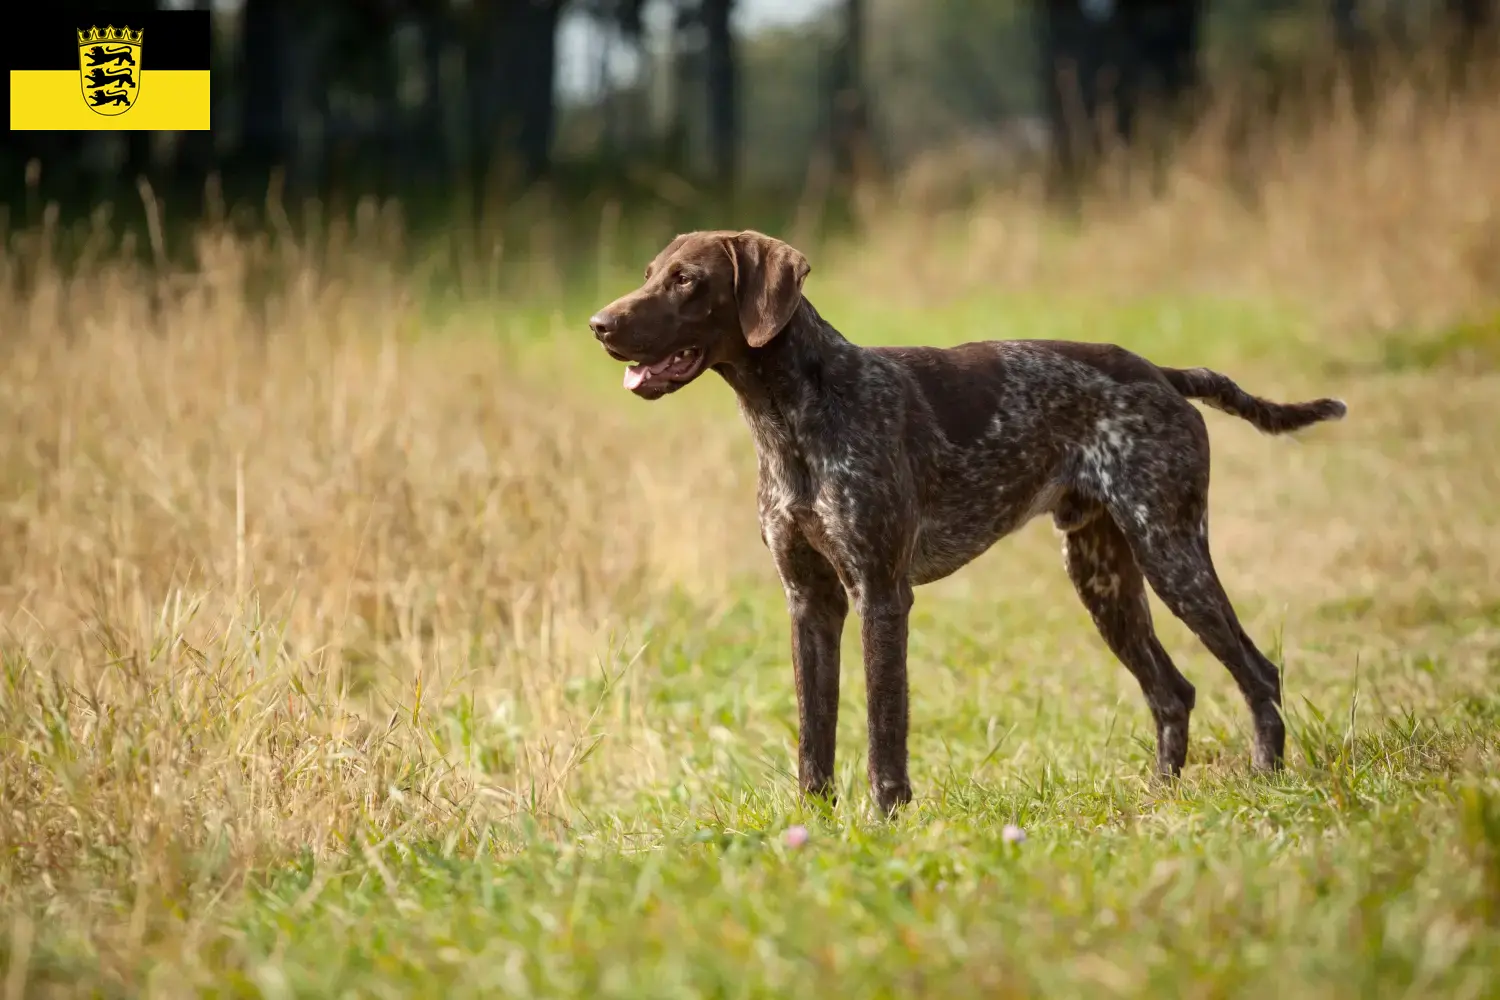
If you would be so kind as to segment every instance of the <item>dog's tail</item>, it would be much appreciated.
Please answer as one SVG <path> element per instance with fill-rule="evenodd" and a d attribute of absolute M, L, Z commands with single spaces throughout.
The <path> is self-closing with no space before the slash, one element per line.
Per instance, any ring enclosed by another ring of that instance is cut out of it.
<path fill-rule="evenodd" d="M 1178 369 L 1162 367 L 1162 372 L 1173 387 L 1185 397 L 1201 400 L 1208 405 L 1247 421 L 1266 434 L 1284 434 L 1294 432 L 1320 422 L 1341 419 L 1346 415 L 1347 407 L 1343 400 L 1327 398 L 1292 404 L 1276 403 L 1247 393 L 1227 376 L 1205 368 Z"/>

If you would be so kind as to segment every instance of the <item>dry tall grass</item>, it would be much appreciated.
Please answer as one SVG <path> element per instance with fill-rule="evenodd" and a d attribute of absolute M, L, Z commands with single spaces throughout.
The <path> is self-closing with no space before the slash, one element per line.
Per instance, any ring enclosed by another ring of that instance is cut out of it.
<path fill-rule="evenodd" d="M 642 613 L 681 592 L 710 614 L 732 602 L 742 573 L 770 579 L 753 527 L 752 457 L 733 419 L 663 417 L 593 396 L 593 381 L 522 363 L 503 305 L 478 303 L 434 329 L 378 249 L 391 235 L 371 231 L 365 254 L 273 245 L 205 228 L 192 266 L 154 277 L 103 251 L 70 272 L 51 259 L 47 230 L 17 234 L 0 253 L 0 608 L 0 796 L 0 907 L 69 924 L 109 961 L 129 965 L 165 921 L 191 942 L 200 913 L 185 902 L 230 891 L 249 870 L 300 853 L 355 852 L 401 837 L 480 846 L 512 816 L 567 822 L 580 761 L 593 752 L 588 781 L 620 800 L 674 772 L 672 753 L 630 700 L 608 702 L 619 743 L 598 753 L 603 679 L 628 686 Z M 950 227 L 895 209 L 864 244 L 818 272 L 833 288 L 958 293 L 991 286 L 1096 292 L 1213 290 L 1295 303 L 1331 331 L 1424 326 L 1490 314 L 1500 290 L 1500 104 L 1476 98 L 1432 117 L 1412 95 L 1397 93 L 1368 131 L 1339 116 L 1306 139 L 1266 143 L 1259 159 L 1261 205 L 1252 212 L 1227 191 L 1231 169 L 1206 141 L 1188 151 L 1161 200 L 1096 200 L 1079 237 L 1055 240 L 1037 207 L 999 198 Z M 1260 565 L 1269 579 L 1237 584 L 1281 598 L 1397 589 L 1448 567 L 1450 596 L 1478 602 L 1493 584 L 1495 451 L 1477 427 L 1492 411 L 1493 375 L 1378 375 L 1355 387 L 1348 475 L 1403 493 L 1400 505 L 1323 493 L 1329 471 L 1277 453 L 1282 484 L 1232 500 L 1217 537 L 1236 563 Z M 579 312 L 540 334 L 582 340 Z M 1224 460 L 1257 477 L 1247 450 L 1230 444 Z M 263 272 L 279 279 L 263 301 L 246 291 Z"/>
<path fill-rule="evenodd" d="M 1357 113 L 1348 86 L 1336 90 L 1326 112 L 1302 127 L 1265 119 L 1230 99 L 1209 108 L 1158 181 L 1141 164 L 1119 156 L 1081 207 L 1078 239 L 1055 240 L 1055 224 L 1035 199 L 1035 185 L 1024 183 L 956 213 L 941 211 L 946 190 L 963 189 L 973 163 L 938 156 L 917 166 L 894 193 L 894 205 L 912 205 L 904 226 L 882 225 L 888 242 L 857 258 L 884 287 L 905 285 L 951 295 L 955 288 L 1038 289 L 1136 295 L 1145 292 L 1225 294 L 1301 306 L 1327 331 L 1359 335 L 1394 329 L 1421 330 L 1500 309 L 1500 134 L 1500 86 L 1447 95 L 1408 75 L 1381 88 L 1363 113 Z M 870 210 L 885 213 L 893 203 L 876 198 Z"/>
<path fill-rule="evenodd" d="M 465 842 L 522 811 L 544 818 L 565 812 L 567 773 L 592 746 L 591 703 L 575 699 L 578 681 L 619 672 L 636 649 L 625 630 L 647 596 L 715 572 L 702 548 L 657 545 L 666 527 L 703 536 L 735 467 L 673 468 L 673 452 L 712 450 L 714 437 L 690 426 L 640 442 L 574 389 L 525 381 L 488 332 L 422 330 L 402 283 L 368 260 L 319 268 L 207 231 L 198 245 L 201 270 L 154 281 L 118 259 L 94 261 L 69 278 L 24 239 L 6 251 L 0 449 L 1 722 L 1 896 L 41 893 L 90 909 L 90 886 L 127 885 L 141 902 L 186 899 L 199 875 L 218 884 L 276 856 L 357 849 L 366 842 L 405 837 Z M 285 285 L 257 315 L 243 291 L 247 270 L 276 266 Z M 650 775 L 619 757 L 607 771 L 625 785 Z M 119 933 L 146 933 L 126 920 Z"/>

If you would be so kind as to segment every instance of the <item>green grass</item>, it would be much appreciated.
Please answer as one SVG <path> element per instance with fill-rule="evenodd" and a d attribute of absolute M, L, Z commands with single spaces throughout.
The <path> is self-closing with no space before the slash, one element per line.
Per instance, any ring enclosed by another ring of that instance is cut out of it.
<path fill-rule="evenodd" d="M 1280 989 L 1302 996 L 1492 996 L 1500 943 L 1500 792 L 1496 780 L 1500 699 L 1473 678 L 1474 694 L 1419 713 L 1379 706 L 1379 687 L 1319 706 L 1292 697 L 1292 770 L 1276 778 L 1250 777 L 1234 699 L 1201 656 L 1192 664 L 1212 696 L 1192 743 L 1195 767 L 1176 789 L 1151 782 L 1148 722 L 1113 664 L 1086 643 L 1079 614 L 1027 627 L 1028 615 L 1006 615 L 1003 631 L 961 603 L 926 603 L 914 656 L 917 807 L 891 824 L 870 815 L 859 765 L 862 691 L 846 682 L 839 805 L 830 812 L 798 803 L 786 767 L 793 719 L 776 609 L 756 595 L 705 630 L 701 610 L 686 602 L 662 613 L 628 684 L 580 682 L 574 696 L 608 753 L 629 699 L 678 755 L 656 785 L 627 795 L 591 786 L 585 759 L 576 778 L 585 796 L 563 819 L 522 815 L 472 839 L 353 834 L 346 851 L 270 864 L 232 885 L 183 886 L 172 906 L 158 900 L 145 917 L 133 985 L 170 994 L 191 983 L 236 995 L 802 996 L 1115 995 L 1249 996 Z M 90 942 L 45 933 L 46 949 L 31 960 L 33 977 L 113 991 Z M 466 717 L 461 701 L 415 722 L 432 741 L 469 755 L 504 747 L 502 727 Z M 783 840 L 788 826 L 805 823 L 811 838 L 798 849 Z M 1010 822 L 1026 830 L 1024 843 L 1005 844 L 1000 830 Z M 1050 646 L 1075 650 L 1071 656 L 1025 662 Z"/>
<path fill-rule="evenodd" d="M 1352 738 L 1315 725 L 1303 738 L 1331 742 L 1326 766 L 1311 774 L 1259 785 L 1240 780 L 1196 782 L 1176 793 L 1151 793 L 1123 775 L 1039 768 L 1032 782 L 987 784 L 970 776 L 978 754 L 962 754 L 917 815 L 885 829 L 842 816 L 802 816 L 777 795 L 721 778 L 693 801 L 620 830 L 621 816 L 597 817 L 564 841 L 523 835 L 500 859 L 457 857 L 435 845 L 389 847 L 381 859 L 296 867 L 272 875 L 231 922 L 242 949 L 256 956 L 245 976 L 263 989 L 279 977 L 298 994 L 325 995 L 345 989 L 482 994 L 650 996 L 820 996 L 1105 994 L 1245 995 L 1278 987 L 1302 995 L 1481 994 L 1490 988 L 1499 940 L 1493 926 L 1500 810 L 1484 793 L 1449 779 L 1460 758 L 1493 740 L 1458 723 L 1455 730 L 1397 729 Z M 779 837 L 791 819 L 809 822 L 812 837 L 801 849 L 786 848 Z M 1030 835 L 1020 847 L 1003 844 L 997 829 L 1019 819 Z"/>
<path fill-rule="evenodd" d="M 886 308 L 836 284 L 813 296 L 823 313 L 861 342 L 953 342 L 1001 335 L 1114 339 L 1167 363 L 1224 365 L 1253 390 L 1286 397 L 1306 389 L 1350 397 L 1350 421 L 1288 443 L 1213 415 L 1215 555 L 1249 631 L 1286 671 L 1289 770 L 1251 776 L 1245 710 L 1225 671 L 1156 605 L 1163 640 L 1199 690 L 1186 775 L 1173 787 L 1154 781 L 1151 723 L 1135 683 L 1104 649 L 1067 585 L 1047 525 L 1034 524 L 955 577 L 919 591 L 911 638 L 913 807 L 890 823 L 873 815 L 864 778 L 864 690 L 854 618 L 846 632 L 836 807 L 805 804 L 794 793 L 795 710 L 781 596 L 753 529 L 752 458 L 727 388 L 712 380 L 650 408 L 627 398 L 577 322 L 593 302 L 492 320 L 513 337 L 475 378 L 482 393 L 536 392 L 611 442 L 574 444 L 578 429 L 557 430 L 549 466 L 522 467 L 508 514 L 469 512 L 441 470 L 478 461 L 469 452 L 408 447 L 403 501 L 366 510 L 362 538 L 387 538 L 371 580 L 390 583 L 391 620 L 306 616 L 298 602 L 341 599 L 308 592 L 355 574 L 366 549 L 328 550 L 328 572 L 288 587 L 279 568 L 325 559 L 315 536 L 251 559 L 251 585 L 266 592 L 260 619 L 222 595 L 229 570 L 205 571 L 203 623 L 171 605 L 173 591 L 126 574 L 138 606 L 75 595 L 101 645 L 11 622 L 0 694 L 10 835 L 0 873 L 8 995 L 783 997 L 881 996 L 1500 996 L 1500 638 L 1492 568 L 1494 435 L 1482 428 L 1494 385 L 1486 375 L 1362 372 L 1334 385 L 1292 314 L 1186 298 L 1114 305 L 985 296 L 922 309 Z M 515 523 L 573 495 L 523 493 L 554 474 L 592 504 L 634 450 L 667 484 L 690 471 L 702 441 L 724 442 L 725 483 L 672 493 L 556 553 Z M 649 572 L 604 571 L 546 619 L 498 620 L 576 551 L 587 566 L 642 533 L 649 545 L 693 547 L 722 570 L 646 586 Z M 363 418 L 484 441 L 519 423 L 443 409 L 458 369 L 433 342 L 415 341 L 398 403 L 372 393 Z M 268 397 L 232 403 L 208 392 L 205 442 L 227 442 L 231 415 L 256 414 L 268 457 L 248 482 L 320 483 L 335 457 L 300 472 L 292 432 L 326 433 Z M 195 478 L 224 483 L 200 470 L 172 486 L 164 472 L 139 503 L 189 533 Z M 442 575 L 508 557 L 515 582 L 496 599 Z M 31 514 L 37 532 L 97 532 L 77 505 Z M 453 548 L 446 523 L 512 524 L 512 542 L 481 538 Z M 41 609 L 53 583 L 10 547 L 13 570 L 35 574 L 25 607 Z M 203 516 L 202 551 L 222 550 L 230 522 Z M 497 444 L 495 461 L 541 461 L 517 444 Z M 172 805 L 149 829 L 131 826 L 160 796 Z M 1430 494 L 1395 477 L 1422 461 Z M 39 467 L 19 450 L 7 454 L 16 476 Z M 99 463 L 120 431 L 95 428 Z M 784 840 L 794 824 L 811 833 L 800 848 Z"/>

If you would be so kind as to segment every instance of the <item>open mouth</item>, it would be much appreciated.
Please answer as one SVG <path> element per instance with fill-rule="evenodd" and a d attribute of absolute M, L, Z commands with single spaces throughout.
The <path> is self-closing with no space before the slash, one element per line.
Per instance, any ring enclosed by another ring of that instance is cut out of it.
<path fill-rule="evenodd" d="M 699 349 L 690 347 L 679 351 L 656 363 L 633 363 L 624 371 L 623 384 L 625 388 L 640 395 L 655 397 L 679 388 L 694 379 L 702 370 L 704 358 L 703 352 Z M 618 360 L 629 360 L 609 351 Z"/>

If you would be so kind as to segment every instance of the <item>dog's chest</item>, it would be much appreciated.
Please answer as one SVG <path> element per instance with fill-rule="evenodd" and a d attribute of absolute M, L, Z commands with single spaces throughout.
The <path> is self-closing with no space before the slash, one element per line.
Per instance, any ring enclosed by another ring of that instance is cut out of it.
<path fill-rule="evenodd" d="M 761 457 L 758 484 L 759 513 L 763 526 L 774 525 L 793 526 L 821 551 L 826 547 L 821 543 L 837 534 L 840 514 L 825 502 L 820 502 L 820 497 L 828 493 L 851 495 L 854 491 L 847 485 L 830 483 L 804 455 L 791 449 L 763 453 Z"/>
<path fill-rule="evenodd" d="M 1056 492 L 1048 489 L 1052 462 L 1039 455 L 1017 455 L 1002 437 L 975 440 L 968 449 L 945 448 L 926 442 L 926 462 L 902 463 L 890 461 L 893 445 L 874 439 L 813 442 L 806 448 L 782 424 L 767 422 L 755 427 L 759 466 L 758 499 L 763 538 L 794 530 L 836 566 L 854 563 L 904 561 L 918 583 L 946 577 L 1055 502 Z"/>
<path fill-rule="evenodd" d="M 800 449 L 789 437 L 759 444 L 773 443 L 780 446 L 760 448 L 758 492 L 759 510 L 763 536 L 790 530 L 798 532 L 812 548 L 839 567 L 858 560 L 864 546 L 858 543 L 868 531 L 872 513 L 889 511 L 904 499 L 888 476 L 881 477 L 870 461 L 844 450 Z"/>

